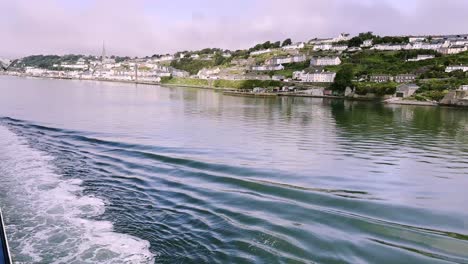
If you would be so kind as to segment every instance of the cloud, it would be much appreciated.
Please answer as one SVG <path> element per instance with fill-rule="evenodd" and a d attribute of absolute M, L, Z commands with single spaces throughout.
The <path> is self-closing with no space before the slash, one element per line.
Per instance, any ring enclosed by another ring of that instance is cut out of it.
<path fill-rule="evenodd" d="M 341 32 L 348 32 L 354 34 L 365 31 L 371 31 L 384 35 L 419 34 L 466 33 L 468 1 L 460 0 L 319 0 L 290 0 L 286 2 L 277 0 L 225 1 L 206 0 L 202 1 L 176 0 L 169 1 L 155 0 L 99 0 L 93 1 L 35 0 L 0 0 L 0 35 L 2 42 L 0 49 L 0 56 L 14 57 L 32 54 L 61 54 L 72 53 L 99 54 L 102 42 L 106 42 L 108 54 L 139 56 L 212 47 L 235 49 L 248 47 L 267 40 L 281 40 L 291 36 L 295 40 L 306 40 L 316 37 L 334 36 Z"/>

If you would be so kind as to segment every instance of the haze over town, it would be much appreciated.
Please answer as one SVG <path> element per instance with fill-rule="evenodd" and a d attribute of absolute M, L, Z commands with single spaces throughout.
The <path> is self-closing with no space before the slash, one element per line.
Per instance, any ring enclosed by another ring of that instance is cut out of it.
<path fill-rule="evenodd" d="M 306 41 L 315 37 L 326 37 L 335 36 L 341 32 L 348 32 L 352 34 L 369 31 L 382 35 L 439 34 L 453 34 L 466 33 L 468 1 L 460 0 L 411 0 L 407 1 L 399 0 L 296 0 L 288 1 L 286 9 L 284 1 L 270 0 L 262 0 L 216 1 L 212 0 L 196 1 L 181 0 L 167 1 L 124 0 L 82 1 L 49 0 L 39 1 L 21 0 L 15 1 L 0 0 L 0 34 L 3 40 L 0 49 L 0 57 L 20 57 L 32 54 L 100 54 L 102 41 L 106 42 L 109 54 L 136 56 L 171 53 L 178 51 L 217 47 L 225 49 L 236 49 L 247 48 L 267 40 L 282 40 L 289 37 L 296 41 Z"/>

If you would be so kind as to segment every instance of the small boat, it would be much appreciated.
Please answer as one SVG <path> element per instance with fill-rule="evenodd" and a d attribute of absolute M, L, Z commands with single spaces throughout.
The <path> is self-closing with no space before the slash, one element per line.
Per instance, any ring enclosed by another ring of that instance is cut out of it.
<path fill-rule="evenodd" d="M 8 245 L 6 234 L 5 227 L 1 210 L 0 211 L 0 264 L 10 264 L 12 263 L 9 250 Z"/>

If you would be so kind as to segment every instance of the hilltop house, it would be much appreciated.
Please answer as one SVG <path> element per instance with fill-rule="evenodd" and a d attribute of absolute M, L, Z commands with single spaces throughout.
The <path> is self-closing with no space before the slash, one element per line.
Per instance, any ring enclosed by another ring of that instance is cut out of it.
<path fill-rule="evenodd" d="M 453 71 L 462 70 L 463 72 L 467 72 L 468 70 L 468 66 L 466 65 L 460 65 L 456 66 L 448 66 L 445 71 L 446 72 L 448 73 Z"/>
<path fill-rule="evenodd" d="M 305 44 L 302 42 L 298 42 L 300 43 L 294 43 L 296 44 L 288 45 L 281 48 L 284 50 L 292 50 L 301 49 L 305 47 Z"/>
<path fill-rule="evenodd" d="M 395 82 L 400 83 L 406 83 L 415 81 L 416 77 L 414 74 L 400 74 L 395 77 Z"/>
<path fill-rule="evenodd" d="M 293 73 L 293 78 L 302 82 L 306 82 L 325 83 L 329 83 L 334 82 L 334 81 L 336 74 L 335 72 L 324 72 L 312 73 L 308 73 L 304 71 L 297 71 Z"/>
<path fill-rule="evenodd" d="M 310 65 L 313 66 L 323 66 L 340 65 L 341 63 L 341 61 L 339 57 L 313 57 L 310 62 Z"/>
<path fill-rule="evenodd" d="M 404 98 L 407 97 L 412 96 L 420 87 L 414 84 L 401 84 L 403 85 L 399 85 L 396 89 L 396 93 L 395 96 L 398 97 Z"/>
<path fill-rule="evenodd" d="M 372 75 L 370 76 L 370 80 L 371 82 L 375 82 L 379 83 L 392 81 L 393 79 L 394 78 L 390 75 L 382 74 L 378 74 L 376 75 Z"/>

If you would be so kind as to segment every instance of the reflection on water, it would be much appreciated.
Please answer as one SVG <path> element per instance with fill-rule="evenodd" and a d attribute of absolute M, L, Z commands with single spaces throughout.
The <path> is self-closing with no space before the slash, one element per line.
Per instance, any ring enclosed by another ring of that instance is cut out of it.
<path fill-rule="evenodd" d="M 49 164 L 61 178 L 56 180 L 81 180 L 81 194 L 105 201 L 105 213 L 91 216 L 94 221 L 107 221 L 113 224 L 115 235 L 124 234 L 149 242 L 157 263 L 448 263 L 468 263 L 468 216 L 466 211 L 468 178 L 468 112 L 462 109 L 384 105 L 362 102 L 305 98 L 256 98 L 225 96 L 214 91 L 108 83 L 7 78 L 1 77 L 0 83 L 0 125 L 26 141 L 29 147 L 53 157 Z M 0 201 L 11 215 L 9 222 L 17 225 L 9 231 L 19 234 L 26 229 L 15 218 L 35 218 L 40 212 L 24 214 L 14 211 L 14 196 L 2 195 Z M 19 236 L 13 253 L 27 260 L 28 243 Z M 41 258 L 40 245 L 33 245 L 35 257 Z M 8 188 L 21 190 L 21 186 L 10 184 Z M 5 172 L 11 172 L 11 167 L 0 167 Z"/>

